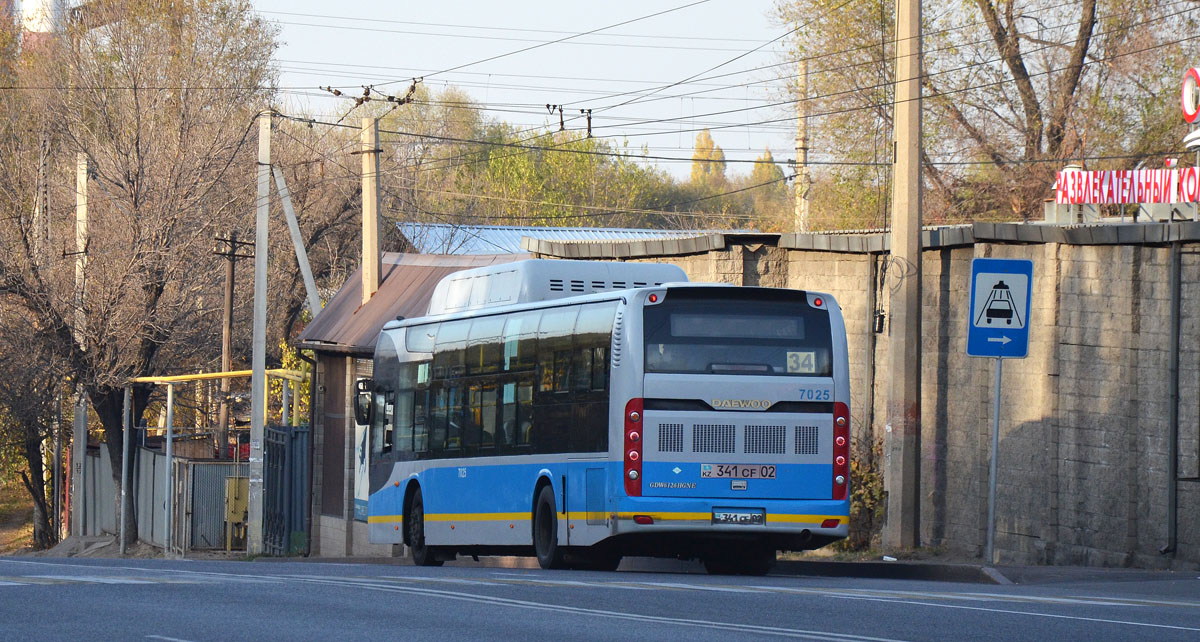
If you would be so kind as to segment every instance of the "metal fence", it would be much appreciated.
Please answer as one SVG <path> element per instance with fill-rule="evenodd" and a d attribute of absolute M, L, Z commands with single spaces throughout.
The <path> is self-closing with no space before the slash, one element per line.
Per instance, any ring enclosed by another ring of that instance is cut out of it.
<path fill-rule="evenodd" d="M 175 504 L 172 549 L 181 553 L 190 550 L 212 550 L 225 548 L 225 478 L 248 475 L 249 468 L 246 462 L 187 460 L 175 458 Z M 139 540 L 162 548 L 165 541 L 165 455 L 159 451 L 137 447 L 133 451 L 131 495 L 135 504 L 131 504 L 137 519 Z M 89 453 L 85 467 L 84 535 L 117 534 L 116 498 L 120 495 L 115 486 L 107 453 L 102 449 Z M 307 457 L 297 457 L 306 463 Z"/>
<path fill-rule="evenodd" d="M 309 467 L 310 431 L 308 426 L 271 426 L 266 428 L 264 446 L 264 552 L 269 555 L 302 555 L 308 553 Z"/>
<path fill-rule="evenodd" d="M 187 523 L 181 532 L 190 533 L 190 549 L 195 550 L 225 549 L 225 487 L 227 478 L 248 476 L 249 464 L 220 461 L 188 461 L 186 476 L 188 502 L 183 512 L 186 517 Z"/>

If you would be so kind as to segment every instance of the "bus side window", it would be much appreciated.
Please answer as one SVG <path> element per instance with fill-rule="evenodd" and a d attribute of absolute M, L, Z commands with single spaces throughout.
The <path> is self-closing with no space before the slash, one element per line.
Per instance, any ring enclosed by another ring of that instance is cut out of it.
<path fill-rule="evenodd" d="M 395 427 L 394 431 L 395 447 L 398 452 L 412 452 L 414 448 L 414 402 L 415 390 L 401 390 L 396 396 L 395 413 Z"/>
<path fill-rule="evenodd" d="M 495 454 L 495 449 L 503 443 L 504 438 L 503 434 L 498 432 L 497 417 L 497 391 L 496 384 L 491 382 L 483 384 L 480 405 L 480 425 L 482 432 L 481 446 L 490 450 L 489 454 Z"/>
<path fill-rule="evenodd" d="M 516 441 L 518 445 L 527 445 L 531 443 L 532 432 L 534 428 L 533 423 L 533 382 L 523 381 L 518 383 L 517 390 L 517 437 Z"/>
<path fill-rule="evenodd" d="M 580 310 L 575 327 L 575 345 L 577 349 L 574 367 L 576 368 L 574 389 L 578 392 L 606 390 L 608 383 L 608 350 L 612 340 L 612 331 L 616 310 L 616 302 L 585 305 Z"/>
<path fill-rule="evenodd" d="M 517 443 L 518 433 L 517 412 L 518 414 L 516 394 L 517 384 L 513 382 L 503 383 L 499 402 L 501 407 L 500 416 L 500 432 L 496 443 L 511 447 Z"/>
<path fill-rule="evenodd" d="M 502 370 L 509 372 L 519 372 L 532 370 L 535 366 L 535 362 L 537 331 L 541 314 L 540 310 L 533 310 L 509 315 L 506 320 L 504 328 L 502 352 L 503 365 Z"/>
<path fill-rule="evenodd" d="M 553 391 L 557 393 L 569 391 L 569 386 L 571 366 L 571 352 L 568 350 L 559 350 L 554 353 L 554 364 Z"/>
<path fill-rule="evenodd" d="M 608 385 L 608 347 L 592 347 L 593 357 L 591 361 L 592 369 L 592 390 L 602 391 L 607 389 Z"/>
<path fill-rule="evenodd" d="M 463 401 L 462 428 L 462 442 L 464 448 L 477 449 L 481 442 L 482 412 L 482 388 L 480 384 L 476 383 L 464 389 L 465 397 Z"/>
<path fill-rule="evenodd" d="M 430 451 L 441 451 L 447 447 L 447 419 L 448 415 L 447 398 L 447 388 L 438 385 L 431 388 L 428 423 L 430 438 Z"/>
<path fill-rule="evenodd" d="M 582 347 L 576 351 L 574 370 L 574 390 L 577 392 L 586 392 L 592 389 L 593 383 L 593 360 L 594 354 L 592 348 L 588 347 Z"/>
<path fill-rule="evenodd" d="M 464 415 L 464 388 L 459 384 L 446 389 L 446 431 L 445 449 L 461 449 L 464 445 L 463 439 L 464 433 L 463 429 Z"/>
<path fill-rule="evenodd" d="M 428 402 L 429 392 L 428 387 L 414 390 L 413 409 L 413 451 L 419 453 L 429 451 L 429 443 Z"/>
<path fill-rule="evenodd" d="M 572 336 L 578 311 L 577 307 L 550 308 L 543 312 L 539 326 L 537 347 L 539 355 L 540 381 L 539 392 L 564 392 L 569 390 L 570 353 L 572 346 Z"/>

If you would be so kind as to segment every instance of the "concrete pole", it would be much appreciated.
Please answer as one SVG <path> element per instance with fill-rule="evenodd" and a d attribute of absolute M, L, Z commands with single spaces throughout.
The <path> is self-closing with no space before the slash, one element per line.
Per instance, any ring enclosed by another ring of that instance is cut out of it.
<path fill-rule="evenodd" d="M 126 541 L 126 521 L 128 506 L 129 460 L 130 456 L 129 452 L 130 434 L 132 427 L 131 389 L 127 386 L 124 390 L 123 403 L 122 461 L 121 466 L 121 487 L 119 525 L 119 550 L 122 555 L 127 553 Z"/>
<path fill-rule="evenodd" d="M 293 386 L 292 403 L 292 421 L 291 425 L 294 427 L 299 426 L 301 381 L 293 381 L 289 383 Z"/>
<path fill-rule="evenodd" d="M 363 118 L 360 137 L 362 161 L 362 209 L 363 213 L 362 230 L 362 304 L 367 303 L 379 287 L 381 267 L 380 262 L 379 219 L 378 206 L 378 120 L 374 118 Z"/>
<path fill-rule="evenodd" d="M 165 450 L 166 463 L 165 472 L 165 518 L 164 557 L 170 559 L 173 555 L 173 548 L 172 544 L 173 530 L 174 505 L 175 497 L 173 490 L 173 429 L 174 407 L 174 384 L 168 384 L 167 391 L 167 404 L 165 426 L 166 441 Z"/>
<path fill-rule="evenodd" d="M 897 135 L 892 207 L 891 265 L 888 271 L 899 279 L 891 291 L 890 358 L 884 469 L 887 510 L 883 536 L 883 547 L 890 550 L 913 548 L 920 545 L 919 510 L 921 407 L 920 400 L 921 346 L 921 174 L 920 161 L 921 139 L 921 88 L 919 79 L 921 71 L 921 0 L 897 0 L 897 48 L 894 128 Z"/>
<path fill-rule="evenodd" d="M 52 486 L 54 490 L 53 505 L 53 525 L 56 540 L 63 537 L 62 522 L 62 486 L 63 480 L 62 461 L 62 414 L 61 409 L 62 399 L 61 392 L 56 395 L 55 410 L 56 414 L 54 436 L 54 469 L 52 479 Z"/>
<path fill-rule="evenodd" d="M 77 157 L 76 190 L 76 252 L 74 307 L 74 339 L 81 350 L 86 349 L 84 302 L 87 260 L 86 251 L 88 242 L 87 201 L 88 160 L 85 153 L 79 153 Z M 74 407 L 74 431 L 71 455 L 72 461 L 72 504 L 73 509 L 72 534 L 78 536 L 84 535 L 84 466 L 86 461 L 87 431 L 87 398 L 82 386 L 77 384 Z"/>
<path fill-rule="evenodd" d="M 280 378 L 282 392 L 281 415 L 281 425 L 286 426 L 290 425 L 289 419 L 290 405 L 290 380 L 284 378 Z"/>
<path fill-rule="evenodd" d="M 795 210 L 794 233 L 810 232 L 810 204 L 809 197 L 810 177 L 808 163 L 809 135 L 808 130 L 808 59 L 800 59 L 797 90 L 798 98 L 797 106 L 798 120 L 796 143 L 796 163 L 797 177 L 795 183 Z"/>
<path fill-rule="evenodd" d="M 264 522 L 263 487 L 264 477 L 263 444 L 265 433 L 265 418 L 266 370 L 265 366 L 268 229 L 270 175 L 270 143 L 272 115 L 269 111 L 259 115 L 259 143 L 257 177 L 256 224 L 252 349 L 252 401 L 248 487 L 247 554 L 254 555 L 263 553 L 263 530 Z"/>
<path fill-rule="evenodd" d="M 70 534 L 74 536 L 84 536 L 84 513 L 85 509 L 84 494 L 84 477 L 83 470 L 85 461 L 87 440 L 86 399 L 81 387 L 77 387 L 76 393 L 73 405 L 73 430 L 72 445 L 70 451 L 71 473 L 70 490 L 71 495 L 69 506 Z"/>

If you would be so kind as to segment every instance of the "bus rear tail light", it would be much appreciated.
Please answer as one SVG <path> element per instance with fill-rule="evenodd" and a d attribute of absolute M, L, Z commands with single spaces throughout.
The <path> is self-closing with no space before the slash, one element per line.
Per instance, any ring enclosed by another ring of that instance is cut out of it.
<path fill-rule="evenodd" d="M 838 401 L 834 405 L 834 415 L 833 484 L 833 500 L 844 500 L 848 497 L 849 476 L 849 440 L 850 415 L 848 405 Z"/>
<path fill-rule="evenodd" d="M 624 485 L 627 496 L 640 497 L 642 488 L 642 428 L 641 423 L 643 411 L 643 400 L 639 398 L 633 398 L 626 404 L 624 416 Z"/>

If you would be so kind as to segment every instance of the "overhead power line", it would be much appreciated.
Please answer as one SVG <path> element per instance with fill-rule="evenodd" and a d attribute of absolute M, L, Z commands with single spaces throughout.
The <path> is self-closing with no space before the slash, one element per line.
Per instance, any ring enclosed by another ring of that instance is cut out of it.
<path fill-rule="evenodd" d="M 426 78 L 443 74 L 525 52 L 607 30 L 685 9 L 706 3 L 710 0 L 698 0 L 690 3 L 595 29 L 570 35 L 551 41 L 543 42 L 524 48 L 466 63 L 424 75 Z M 406 79 L 398 79 L 378 84 L 382 86 L 402 82 Z"/>

